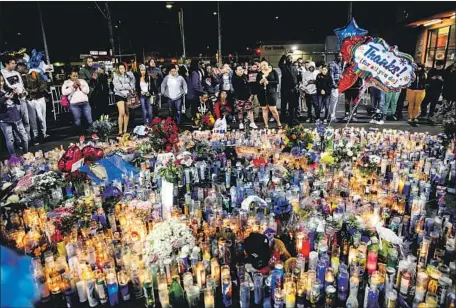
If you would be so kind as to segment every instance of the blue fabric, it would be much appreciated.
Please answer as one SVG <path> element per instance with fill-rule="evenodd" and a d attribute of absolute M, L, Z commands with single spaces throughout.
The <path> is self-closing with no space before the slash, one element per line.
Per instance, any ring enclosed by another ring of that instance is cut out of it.
<path fill-rule="evenodd" d="M 1 282 L 0 286 L 1 290 L 0 307 L 22 307 L 20 308 L 34 307 L 33 303 L 39 299 L 39 291 L 35 286 L 31 271 L 30 270 L 31 258 L 27 256 L 20 256 L 13 251 L 0 245 L 0 273 L 1 271 L 0 280 Z"/>
<path fill-rule="evenodd" d="M 107 177 L 107 181 L 111 182 L 115 180 L 122 181 L 122 175 L 124 174 L 128 176 L 133 172 L 133 176 L 137 176 L 140 172 L 138 170 L 128 163 L 124 161 L 118 155 L 115 155 L 99 160 L 95 163 L 102 166 L 106 169 Z M 90 169 L 88 165 L 85 165 L 78 169 L 82 172 L 86 173 L 89 178 L 97 184 L 102 184 L 103 180 L 98 178 Z"/>

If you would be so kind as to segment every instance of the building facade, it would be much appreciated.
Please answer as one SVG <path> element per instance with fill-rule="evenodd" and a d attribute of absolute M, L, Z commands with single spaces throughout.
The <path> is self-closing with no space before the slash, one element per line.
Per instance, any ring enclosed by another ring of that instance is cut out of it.
<path fill-rule="evenodd" d="M 447 11 L 410 23 L 406 26 L 413 28 L 417 28 L 420 30 L 417 39 L 414 57 L 416 62 L 424 64 L 426 68 L 431 68 L 435 67 L 437 61 L 443 61 L 445 67 L 447 67 L 456 61 L 456 32 L 455 11 Z"/>

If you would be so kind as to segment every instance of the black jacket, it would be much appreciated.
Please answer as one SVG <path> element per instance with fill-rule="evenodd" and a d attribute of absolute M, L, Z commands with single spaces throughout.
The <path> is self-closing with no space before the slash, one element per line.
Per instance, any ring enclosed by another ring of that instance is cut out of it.
<path fill-rule="evenodd" d="M 263 72 L 259 71 L 257 75 L 257 87 L 258 95 L 261 95 L 260 96 L 264 94 L 268 95 L 272 95 L 276 93 L 277 91 L 277 87 L 279 83 L 279 77 L 277 71 L 273 70 L 272 71 L 267 77 L 268 84 L 264 90 L 264 85 L 260 84 L 259 83 L 263 77 Z"/>
<path fill-rule="evenodd" d="M 40 74 L 36 73 L 35 74 L 31 73 L 23 75 L 22 74 L 22 78 L 24 85 L 24 86 L 29 95 L 29 98 L 33 100 L 34 99 L 39 99 L 43 97 L 47 94 L 46 90 L 47 88 L 47 84 Z"/>
<path fill-rule="evenodd" d="M 415 80 L 412 82 L 409 88 L 409 89 L 416 90 L 424 90 L 426 86 L 426 75 L 424 71 L 418 72 L 417 70 Z"/>
<path fill-rule="evenodd" d="M 456 81 L 456 65 L 454 64 L 445 69 L 446 72 L 444 77 L 444 81 L 443 96 L 446 100 L 455 101 L 456 101 L 456 85 L 455 87 Z"/>
<path fill-rule="evenodd" d="M 427 83 L 428 87 L 427 90 L 434 93 L 439 93 L 442 91 L 444 83 L 445 73 L 446 73 L 444 69 L 439 70 L 435 68 L 432 68 L 428 73 L 427 79 Z M 433 77 L 439 77 L 440 75 L 441 79 L 437 78 L 433 80 Z"/>
<path fill-rule="evenodd" d="M 232 77 L 232 85 L 234 90 L 233 95 L 235 99 L 242 100 L 247 100 L 249 99 L 251 94 L 250 90 L 250 86 L 248 82 L 248 77 L 243 74 L 240 78 L 235 72 Z"/>
<path fill-rule="evenodd" d="M 281 82 L 281 89 L 289 90 L 294 89 L 298 86 L 298 72 L 296 67 L 292 63 L 288 63 L 286 60 L 287 55 L 283 55 L 279 61 L 279 67 L 281 71 L 282 75 Z"/>
<path fill-rule="evenodd" d="M 328 73 L 325 75 L 324 76 L 321 72 L 319 75 L 318 73 L 316 80 L 317 94 L 320 95 L 321 95 L 321 90 L 324 90 L 325 92 L 324 96 L 330 95 L 333 83 L 333 82 L 330 74 Z"/>
<path fill-rule="evenodd" d="M 148 90 L 151 95 L 155 95 L 159 93 L 158 92 L 155 87 L 156 82 L 149 82 L 152 80 L 147 73 L 145 77 L 145 82 L 148 83 Z M 135 85 L 135 87 L 139 97 L 141 96 L 140 78 L 139 74 L 138 74 L 135 79 L 136 80 Z"/>

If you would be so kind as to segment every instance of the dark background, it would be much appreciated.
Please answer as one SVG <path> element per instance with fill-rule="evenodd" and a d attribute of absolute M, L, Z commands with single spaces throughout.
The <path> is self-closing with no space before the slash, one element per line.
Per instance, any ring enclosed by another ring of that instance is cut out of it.
<path fill-rule="evenodd" d="M 261 42 L 272 42 L 292 40 L 308 43 L 324 43 L 325 37 L 333 34 L 332 30 L 344 26 L 348 19 L 348 2 L 219 2 L 222 19 L 222 50 L 224 54 L 237 52 L 241 55 L 252 53 Z M 135 52 L 141 60 L 143 49 L 147 52 L 155 51 L 166 57 L 174 57 L 182 54 L 182 50 L 177 11 L 180 6 L 184 9 L 184 20 L 187 50 L 187 56 L 214 56 L 217 48 L 217 16 L 213 14 L 217 9 L 217 2 L 175 2 L 173 9 L 166 9 L 166 2 L 109 2 L 114 25 L 119 25 L 113 30 L 117 50 L 120 39 L 122 54 Z M 79 54 L 87 53 L 91 50 L 106 50 L 110 49 L 107 21 L 93 2 L 65 2 L 40 2 L 47 36 L 49 52 L 52 62 L 75 60 L 79 59 Z M 359 26 L 368 30 L 371 35 L 383 37 L 388 43 L 398 45 L 401 51 L 412 53 L 416 39 L 413 31 L 404 27 L 405 23 L 443 11 L 454 9 L 454 2 L 376 2 L 353 2 L 353 14 Z M 16 50 L 22 47 L 43 49 L 41 30 L 36 2 L 0 2 L 0 50 Z M 97 2 L 100 7 L 104 10 L 104 2 Z"/>

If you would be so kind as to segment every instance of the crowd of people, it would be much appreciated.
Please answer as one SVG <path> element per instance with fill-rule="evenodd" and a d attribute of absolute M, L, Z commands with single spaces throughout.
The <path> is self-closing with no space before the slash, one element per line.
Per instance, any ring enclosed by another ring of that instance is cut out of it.
<path fill-rule="evenodd" d="M 73 68 L 62 87 L 62 102 L 67 102 L 79 135 L 84 135 L 88 127 L 103 114 L 109 114 L 109 94 L 113 93 L 118 112 L 118 136 L 127 133 L 130 120 L 130 114 L 141 107 L 143 124 L 147 125 L 157 116 L 162 102 L 167 102 L 170 114 L 179 125 L 186 119 L 194 122 L 203 115 L 210 113 L 217 119 L 225 118 L 228 124 L 238 122 L 241 130 L 247 125 L 254 129 L 258 126 L 254 123 L 262 121 L 267 129 L 271 122 L 276 122 L 278 128 L 282 128 L 282 120 L 289 125 L 298 125 L 300 116 L 306 114 L 306 123 L 320 121 L 327 123 L 342 121 L 357 121 L 360 98 L 371 97 L 367 112 L 372 116 L 371 123 L 382 124 L 388 120 L 401 120 L 404 103 L 408 102 L 408 121 L 413 124 L 420 119 L 432 122 L 440 96 L 451 102 L 456 101 L 456 70 L 454 64 L 446 68 L 438 60 L 435 67 L 426 73 L 423 65 L 417 64 L 416 78 L 408 89 L 398 92 L 386 93 L 375 87 L 366 88 L 361 78 L 344 93 L 345 115 L 343 119 L 336 119 L 336 110 L 339 99 L 338 84 L 344 68 L 341 54 L 328 63 L 317 63 L 300 59 L 293 61 L 292 51 L 286 51 L 275 68 L 265 59 L 242 64 L 232 63 L 219 66 L 194 59 L 187 65 L 172 64 L 166 67 L 159 66 L 154 59 L 140 65 L 138 72 L 133 72 L 127 63 L 120 63 L 111 75 L 91 57 L 87 57 L 82 68 Z M 40 75 L 29 71 L 24 63 L 16 63 L 15 57 L 7 56 L 2 60 L 3 68 L 0 77 L 0 122 L 9 153 L 13 154 L 17 146 L 26 152 L 30 144 L 38 144 L 47 138 L 46 105 L 47 84 Z M 280 93 L 280 115 L 277 107 L 277 101 Z"/>

